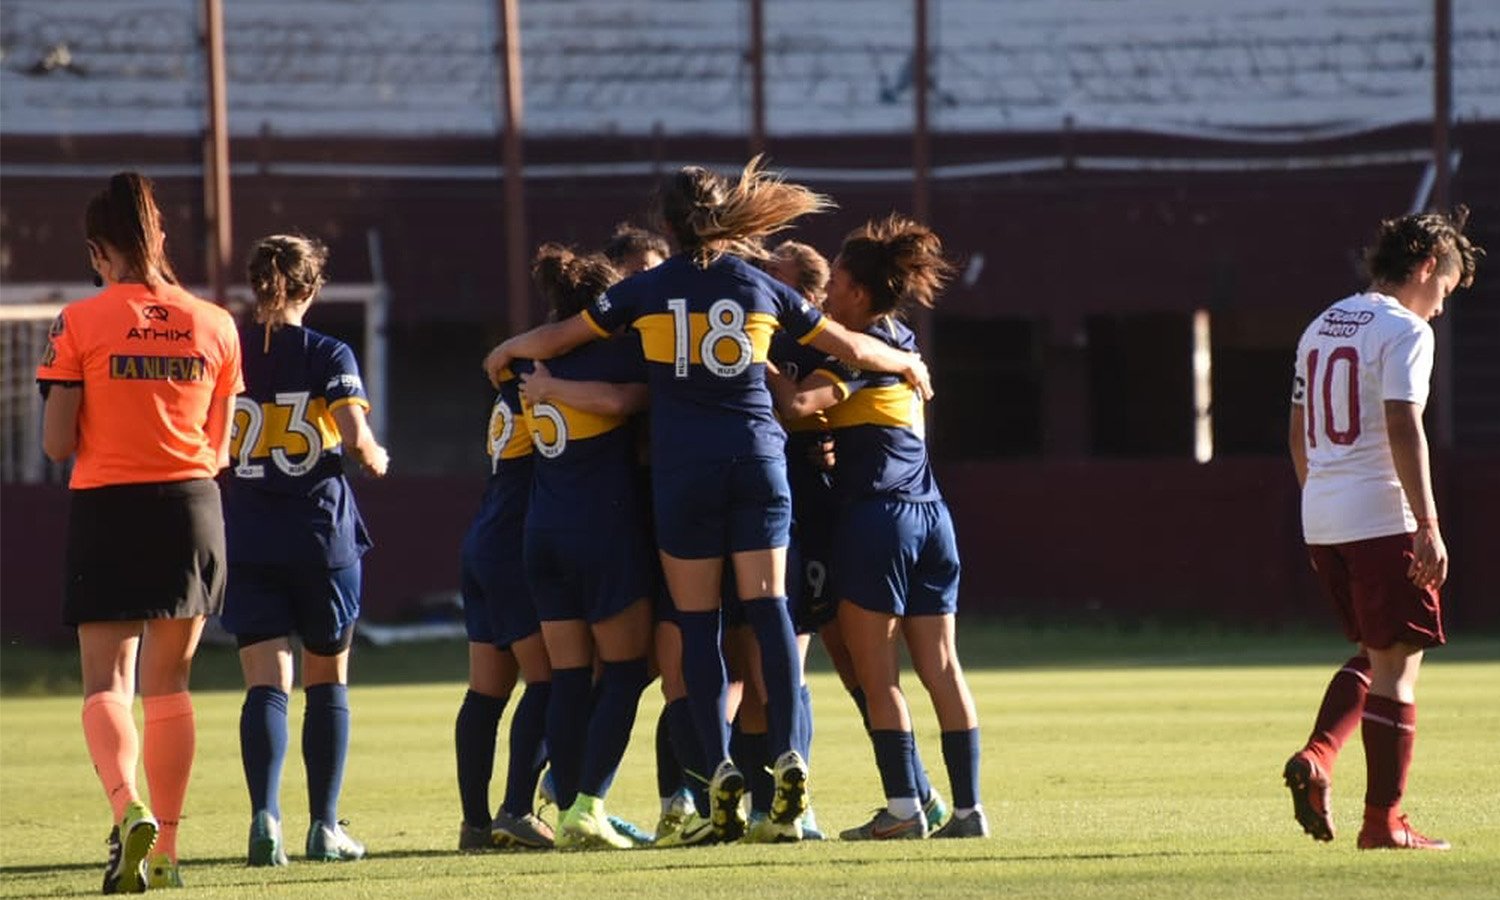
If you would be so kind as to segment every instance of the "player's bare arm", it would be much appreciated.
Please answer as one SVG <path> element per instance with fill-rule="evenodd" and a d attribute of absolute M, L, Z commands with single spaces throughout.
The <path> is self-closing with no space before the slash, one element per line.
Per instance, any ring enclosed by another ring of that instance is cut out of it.
<path fill-rule="evenodd" d="M 825 375 L 814 373 L 798 383 L 781 373 L 767 373 L 767 383 L 772 392 L 778 413 L 787 421 L 799 419 L 829 408 L 844 399 L 839 387 Z"/>
<path fill-rule="evenodd" d="M 77 447 L 78 416 L 82 400 L 82 387 L 51 384 L 45 404 L 43 424 L 43 449 L 48 458 L 59 463 L 65 461 L 72 456 Z"/>
<path fill-rule="evenodd" d="M 205 427 L 205 433 L 210 447 L 214 448 L 217 468 L 221 470 L 227 468 L 230 463 L 231 424 L 233 419 L 237 395 L 230 395 L 211 405 Z"/>
<path fill-rule="evenodd" d="M 581 315 L 575 315 L 567 319 L 542 325 L 508 339 L 490 351 L 484 362 L 484 368 L 492 384 L 498 387 L 501 372 L 515 359 L 552 359 L 601 336 Z"/>
<path fill-rule="evenodd" d="M 929 370 L 919 355 L 895 348 L 875 338 L 849 330 L 830 318 L 824 318 L 825 326 L 808 343 L 814 347 L 860 369 L 899 374 L 918 391 L 924 401 L 932 398 L 933 392 Z"/>
<path fill-rule="evenodd" d="M 630 415 L 643 409 L 649 404 L 649 387 L 642 383 L 621 384 L 597 381 L 576 381 L 553 376 L 542 361 L 537 361 L 532 372 L 521 375 L 519 389 L 522 396 L 528 403 L 560 402 L 575 409 L 596 415 L 613 416 Z"/>
<path fill-rule="evenodd" d="M 1305 486 L 1308 473 L 1308 464 L 1305 429 L 1305 410 L 1301 404 L 1293 403 L 1290 409 L 1288 431 L 1288 445 L 1299 487 Z"/>
<path fill-rule="evenodd" d="M 1413 548 L 1414 557 L 1408 572 L 1413 582 L 1422 587 L 1440 588 L 1446 579 L 1448 564 L 1447 552 L 1439 530 L 1435 499 L 1432 487 L 1427 440 L 1422 422 L 1422 408 L 1415 403 L 1388 400 L 1384 403 L 1387 434 L 1396 471 L 1406 498 L 1418 522 Z"/>
<path fill-rule="evenodd" d="M 389 455 L 387 450 L 379 444 L 369 426 L 365 410 L 360 404 L 344 403 L 333 409 L 332 414 L 339 428 L 344 449 L 365 474 L 375 477 L 384 477 L 389 465 Z"/>

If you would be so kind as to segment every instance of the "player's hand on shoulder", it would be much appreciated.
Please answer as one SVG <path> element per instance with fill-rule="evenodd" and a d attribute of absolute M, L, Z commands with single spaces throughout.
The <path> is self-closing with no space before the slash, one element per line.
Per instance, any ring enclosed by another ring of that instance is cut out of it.
<path fill-rule="evenodd" d="M 925 363 L 918 354 L 912 353 L 909 358 L 907 368 L 901 373 L 907 382 L 913 386 L 924 401 L 930 400 L 934 395 L 930 373 Z"/>
<path fill-rule="evenodd" d="M 498 388 L 502 371 L 509 365 L 513 358 L 509 351 L 508 340 L 493 348 L 485 357 L 482 366 L 493 386 Z"/>

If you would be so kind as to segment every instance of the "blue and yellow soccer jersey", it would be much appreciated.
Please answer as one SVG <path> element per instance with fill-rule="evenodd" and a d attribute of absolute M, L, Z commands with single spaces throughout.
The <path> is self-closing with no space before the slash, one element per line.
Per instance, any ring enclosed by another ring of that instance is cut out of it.
<path fill-rule="evenodd" d="M 524 518 L 532 484 L 532 439 L 525 420 L 519 395 L 519 381 L 509 368 L 500 374 L 500 385 L 492 406 L 486 430 L 485 450 L 490 462 L 490 475 L 481 505 L 465 539 L 465 554 L 485 558 L 503 557 L 519 559 L 520 547 L 505 548 L 498 545 L 512 538 L 519 538 L 519 527 Z"/>
<path fill-rule="evenodd" d="M 640 521 L 639 474 L 636 451 L 636 435 L 628 417 L 588 413 L 561 402 L 523 403 L 525 423 L 534 447 L 535 470 L 527 522 L 528 528 L 592 529 L 596 527 L 636 527 Z M 553 376 L 573 381 L 597 381 L 621 384 L 647 381 L 637 334 L 626 333 L 605 341 L 589 343 L 547 363 Z"/>
<path fill-rule="evenodd" d="M 899 375 L 874 372 L 860 372 L 832 359 L 818 371 L 832 379 L 844 399 L 824 412 L 835 437 L 836 462 L 833 485 L 842 502 L 873 496 L 887 496 L 911 502 L 924 502 L 942 499 L 930 467 L 925 441 L 924 405 L 919 394 Z M 898 349 L 916 351 L 915 339 L 909 327 L 897 320 L 887 317 L 864 332 Z"/>
<path fill-rule="evenodd" d="M 725 255 L 704 270 L 680 255 L 611 287 L 583 312 L 584 319 L 603 336 L 632 323 L 640 334 L 652 395 L 652 453 L 654 466 L 723 461 L 739 458 L 780 458 L 786 440 L 763 377 L 773 332 L 780 328 L 796 341 L 809 342 L 824 326 L 821 313 L 790 289 L 735 256 Z"/>
<path fill-rule="evenodd" d="M 241 330 L 245 391 L 237 398 L 232 426 L 230 478 L 225 493 L 226 529 L 231 564 L 321 564 L 335 569 L 353 564 L 372 545 L 343 474 L 341 434 L 331 412 L 346 403 L 369 407 L 353 352 L 345 343 L 304 327 L 286 326 L 271 332 L 268 351 L 262 351 L 264 330 L 256 325 Z"/>

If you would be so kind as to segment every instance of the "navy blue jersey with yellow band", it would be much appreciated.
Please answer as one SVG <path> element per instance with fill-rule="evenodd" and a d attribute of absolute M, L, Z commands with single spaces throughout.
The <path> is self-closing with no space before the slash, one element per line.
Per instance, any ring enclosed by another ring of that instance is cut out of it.
<path fill-rule="evenodd" d="M 641 517 L 636 434 L 628 415 L 599 415 L 581 410 L 559 401 L 532 403 L 522 399 L 525 423 L 534 447 L 535 465 L 527 528 L 592 529 L 598 527 L 637 527 Z M 553 376 L 572 381 L 594 381 L 621 384 L 646 382 L 639 337 L 632 331 L 604 341 L 588 343 L 546 363 Z"/>
<path fill-rule="evenodd" d="M 322 564 L 334 569 L 351 565 L 372 545 L 344 475 L 341 436 L 332 412 L 345 404 L 370 408 L 352 350 L 343 342 L 302 326 L 285 326 L 272 331 L 267 345 L 263 326 L 253 325 L 241 329 L 245 390 L 236 400 L 231 436 L 231 476 L 225 490 L 226 531 L 230 564 L 253 563 Z"/>
<path fill-rule="evenodd" d="M 913 502 L 926 502 L 942 499 L 929 463 L 925 440 L 924 405 L 919 394 L 900 375 L 859 371 L 830 358 L 818 372 L 833 381 L 843 400 L 824 411 L 834 435 L 837 461 L 833 480 L 836 493 L 842 502 L 878 496 Z M 905 324 L 893 318 L 885 318 L 864 332 L 898 349 L 916 352 L 915 336 Z"/>
<path fill-rule="evenodd" d="M 652 456 L 655 467 L 750 458 L 775 459 L 784 453 L 785 433 L 775 417 L 770 393 L 765 384 L 765 366 L 773 333 L 780 328 L 798 342 L 807 343 L 825 326 L 820 312 L 794 291 L 735 256 L 724 255 L 706 268 L 699 268 L 681 254 L 611 287 L 582 313 L 585 321 L 603 336 L 631 324 L 640 334 L 652 394 Z"/>
<path fill-rule="evenodd" d="M 485 448 L 490 464 L 490 472 L 480 509 L 476 515 L 465 539 L 464 554 L 482 558 L 519 558 L 519 548 L 500 547 L 500 542 L 509 539 L 524 519 L 532 483 L 532 439 L 525 421 L 519 396 L 519 382 L 514 372 L 509 367 L 501 372 L 499 388 L 490 412 L 486 431 Z"/>

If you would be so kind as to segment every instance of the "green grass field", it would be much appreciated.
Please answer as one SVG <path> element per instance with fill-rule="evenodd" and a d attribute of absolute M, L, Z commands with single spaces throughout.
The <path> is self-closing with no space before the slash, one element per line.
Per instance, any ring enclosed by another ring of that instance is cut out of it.
<path fill-rule="evenodd" d="M 1418 749 L 1406 806 L 1419 828 L 1454 842 L 1451 854 L 1361 853 L 1353 848 L 1363 793 L 1363 756 L 1355 737 L 1336 772 L 1335 817 L 1342 830 L 1334 845 L 1317 845 L 1296 827 L 1279 777 L 1282 761 L 1304 738 L 1326 679 L 1346 651 L 1337 641 L 1313 637 L 1184 632 L 1043 629 L 965 621 L 960 636 L 984 728 L 984 801 L 996 834 L 988 841 L 730 847 L 617 853 L 460 855 L 454 851 L 459 818 L 453 772 L 452 723 L 462 692 L 462 644 L 355 650 L 354 738 L 341 811 L 372 855 L 355 865 L 302 863 L 280 870 L 247 869 L 242 864 L 248 815 L 237 748 L 238 693 L 232 650 L 205 647 L 199 663 L 197 762 L 181 839 L 185 878 L 198 896 L 390 897 L 475 895 L 765 897 L 777 896 L 1240 897 L 1494 897 L 1500 887 L 1500 639 L 1462 639 L 1430 656 L 1422 679 Z M 0 657 L 0 897 L 90 895 L 99 888 L 109 811 L 84 751 L 70 655 L 8 646 Z M 820 668 L 812 677 L 818 727 L 813 756 L 814 804 L 826 830 L 862 822 L 880 799 L 872 755 L 851 705 L 831 674 Z M 609 801 L 611 810 L 649 827 L 656 816 L 650 735 L 661 700 L 653 687 L 643 701 L 636 736 Z M 282 799 L 290 846 L 299 850 L 307 811 L 295 736 L 301 697 L 293 696 L 294 737 Z M 923 753 L 935 783 L 948 793 L 930 709 L 913 677 L 909 683 Z"/>

